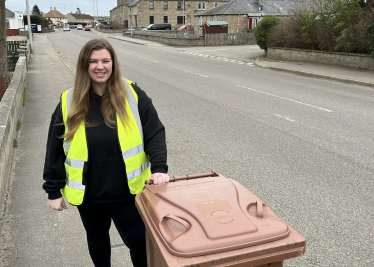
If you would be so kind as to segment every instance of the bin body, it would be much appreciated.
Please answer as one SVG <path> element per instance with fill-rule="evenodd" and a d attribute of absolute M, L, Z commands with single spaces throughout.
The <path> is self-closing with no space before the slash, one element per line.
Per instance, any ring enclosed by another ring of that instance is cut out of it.
<path fill-rule="evenodd" d="M 279 267 L 283 266 L 283 260 L 302 255 L 305 250 L 305 238 L 298 233 L 273 213 L 260 199 L 247 189 L 231 179 L 215 174 L 214 177 L 209 177 L 172 183 L 156 186 L 146 185 L 142 193 L 136 195 L 136 205 L 146 227 L 146 232 L 148 267 L 190 267 L 213 266 L 247 267 L 254 266 L 261 267 L 266 266 Z"/>

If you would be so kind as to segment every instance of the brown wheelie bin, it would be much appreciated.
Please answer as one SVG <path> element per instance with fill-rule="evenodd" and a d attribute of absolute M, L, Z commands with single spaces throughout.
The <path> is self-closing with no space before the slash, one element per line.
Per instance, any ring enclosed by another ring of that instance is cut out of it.
<path fill-rule="evenodd" d="M 246 188 L 233 180 L 213 172 L 172 178 L 170 183 L 158 186 L 147 184 L 142 192 L 136 196 L 136 204 L 146 226 L 148 267 L 201 267 L 214 266 L 247 267 L 255 266 L 262 267 L 266 266 L 281 267 L 284 260 L 302 255 L 305 251 L 305 238 L 274 214 L 265 203 Z"/>

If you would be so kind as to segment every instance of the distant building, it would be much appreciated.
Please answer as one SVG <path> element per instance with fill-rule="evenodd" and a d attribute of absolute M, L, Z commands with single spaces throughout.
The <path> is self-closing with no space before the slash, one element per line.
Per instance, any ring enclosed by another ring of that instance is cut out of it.
<path fill-rule="evenodd" d="M 6 8 L 5 10 L 6 20 L 6 29 L 17 29 L 24 28 L 23 13 L 24 12 L 18 11 L 14 11 L 14 12 Z"/>
<path fill-rule="evenodd" d="M 210 9 L 225 4 L 231 0 L 168 0 L 164 1 L 158 0 L 117 0 L 117 6 L 110 11 L 110 16 L 111 24 L 126 28 L 132 27 L 138 29 L 146 27 L 150 24 L 159 23 L 170 23 L 172 28 L 175 29 L 184 24 L 194 23 L 194 15 L 204 10 Z"/>
<path fill-rule="evenodd" d="M 57 10 L 56 11 L 56 7 L 50 7 L 50 11 L 44 15 L 43 16 L 44 18 L 49 19 L 51 25 L 52 24 L 58 26 L 62 26 L 65 24 L 63 23 L 67 23 L 68 20 L 66 19 L 65 15 L 61 13 Z"/>
<path fill-rule="evenodd" d="M 289 15 L 288 11 L 291 6 L 291 1 L 287 0 L 233 0 L 230 2 L 222 5 L 202 12 L 195 15 L 195 24 L 202 26 L 205 21 L 225 21 L 229 23 L 228 33 L 245 32 L 254 29 L 259 21 L 266 16 L 273 16 L 280 17 Z"/>
<path fill-rule="evenodd" d="M 94 17 L 90 15 L 86 14 L 80 14 L 72 13 L 68 13 L 66 16 L 68 23 L 73 24 L 88 24 L 92 25 L 94 21 Z"/>

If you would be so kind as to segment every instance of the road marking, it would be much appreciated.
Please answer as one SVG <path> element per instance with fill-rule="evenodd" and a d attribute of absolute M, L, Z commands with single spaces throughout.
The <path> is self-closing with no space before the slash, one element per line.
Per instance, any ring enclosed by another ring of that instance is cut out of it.
<path fill-rule="evenodd" d="M 146 60 L 156 63 L 159 63 L 156 61 L 152 60 L 142 57 L 138 56 L 138 57 L 143 59 Z"/>
<path fill-rule="evenodd" d="M 131 54 L 131 53 L 123 51 L 124 50 L 117 50 L 119 51 L 127 54 Z"/>
<path fill-rule="evenodd" d="M 272 114 L 275 115 L 277 117 L 284 119 L 291 122 L 296 122 L 296 121 L 286 116 L 282 116 L 278 114 Z"/>
<path fill-rule="evenodd" d="M 196 73 L 186 70 L 175 67 L 172 67 L 172 68 L 186 72 L 197 75 L 203 77 L 208 78 L 209 76 L 204 75 Z"/>
<path fill-rule="evenodd" d="M 229 50 L 227 49 L 218 49 L 214 50 L 207 50 L 201 51 L 199 52 L 213 51 L 225 50 Z M 194 52 L 198 52 L 200 51 L 196 51 Z"/>
<path fill-rule="evenodd" d="M 287 98 L 279 96 L 269 93 L 261 91 L 247 87 L 239 85 L 236 85 L 239 87 L 250 90 L 256 92 L 264 94 L 275 97 L 281 99 L 293 102 L 299 104 L 314 108 L 328 112 L 334 112 L 331 110 L 327 109 L 313 105 L 302 102 Z"/>

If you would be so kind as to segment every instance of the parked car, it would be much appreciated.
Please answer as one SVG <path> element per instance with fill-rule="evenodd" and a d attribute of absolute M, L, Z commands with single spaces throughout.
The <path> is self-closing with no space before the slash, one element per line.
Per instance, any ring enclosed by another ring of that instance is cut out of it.
<path fill-rule="evenodd" d="M 171 24 L 169 23 L 160 23 L 158 24 L 151 24 L 145 28 L 142 29 L 142 31 L 149 30 L 171 30 Z"/>
<path fill-rule="evenodd" d="M 187 25 L 183 25 L 178 28 L 178 33 L 185 33 L 185 32 L 189 33 L 193 31 L 194 31 L 194 24 L 185 24 Z"/>
<path fill-rule="evenodd" d="M 77 25 L 77 30 L 83 30 L 83 26 L 80 24 Z"/>
<path fill-rule="evenodd" d="M 91 31 L 90 26 L 85 26 L 84 31 L 90 31 L 90 29 Z"/>
<path fill-rule="evenodd" d="M 65 23 L 64 26 L 63 31 L 70 31 L 70 25 L 67 23 Z"/>

